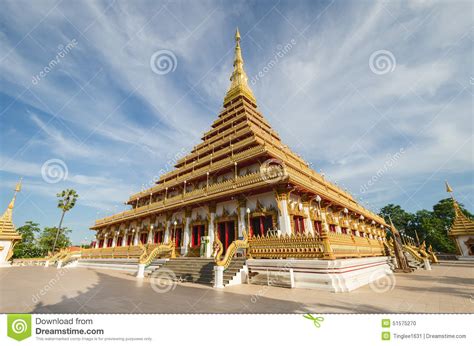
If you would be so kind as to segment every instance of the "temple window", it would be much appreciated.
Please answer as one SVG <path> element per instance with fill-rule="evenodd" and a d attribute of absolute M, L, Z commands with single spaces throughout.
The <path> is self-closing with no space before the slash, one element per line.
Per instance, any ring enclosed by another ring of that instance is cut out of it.
<path fill-rule="evenodd" d="M 297 234 L 299 233 L 302 234 L 305 232 L 304 218 L 301 216 L 295 215 L 294 217 L 293 215 L 294 227 L 294 233 Z"/>
<path fill-rule="evenodd" d="M 107 247 L 112 247 L 113 239 L 111 238 L 110 237 L 107 241 Z"/>
<path fill-rule="evenodd" d="M 104 244 L 104 239 L 100 239 L 99 242 L 99 246 L 97 247 L 102 248 L 103 248 Z"/>
<path fill-rule="evenodd" d="M 132 242 L 132 235 L 128 235 L 127 238 L 127 246 L 130 246 Z"/>
<path fill-rule="evenodd" d="M 342 233 L 344 234 L 348 234 L 348 231 L 346 227 L 342 227 L 341 230 Z"/>
<path fill-rule="evenodd" d="M 192 233 L 191 246 L 193 247 L 200 246 L 201 242 L 201 238 L 204 234 L 204 232 L 205 226 L 202 224 L 198 225 L 194 225 L 192 228 Z"/>
<path fill-rule="evenodd" d="M 320 221 L 314 221 L 314 227 L 316 234 L 321 235 L 322 231 L 322 222 Z"/>
<path fill-rule="evenodd" d="M 332 224 L 330 224 L 329 227 L 330 232 L 332 232 L 336 233 L 336 225 Z"/>
<path fill-rule="evenodd" d="M 265 215 L 261 216 L 251 217 L 250 234 L 250 236 L 258 235 L 263 236 L 267 234 L 269 229 L 270 230 L 274 228 L 272 215 Z"/>
<path fill-rule="evenodd" d="M 183 237 L 182 236 L 182 232 L 183 232 L 181 227 L 177 228 L 176 227 L 174 234 L 175 232 L 175 247 L 180 247 L 182 245 L 182 241 Z"/>
<path fill-rule="evenodd" d="M 142 244 L 146 244 L 148 239 L 148 234 L 146 233 L 141 233 L 140 236 L 140 241 Z"/>
<path fill-rule="evenodd" d="M 162 243 L 163 241 L 163 231 L 156 231 L 154 234 L 154 238 L 153 242 L 156 244 Z"/>
<path fill-rule="evenodd" d="M 117 238 L 117 242 L 116 246 L 122 246 L 123 238 L 124 237 L 120 236 Z"/>
<path fill-rule="evenodd" d="M 222 243 L 224 248 L 224 251 L 226 251 L 229 245 L 234 241 L 236 236 L 235 231 L 235 226 L 236 222 L 232 220 L 228 221 L 217 222 L 217 235 L 219 239 Z"/>

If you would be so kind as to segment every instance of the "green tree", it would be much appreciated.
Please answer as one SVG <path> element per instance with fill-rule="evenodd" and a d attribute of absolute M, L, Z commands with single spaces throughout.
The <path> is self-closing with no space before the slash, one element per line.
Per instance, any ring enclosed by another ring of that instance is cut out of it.
<path fill-rule="evenodd" d="M 396 228 L 400 231 L 402 231 L 411 236 L 415 238 L 415 233 L 413 227 L 414 215 L 408 212 L 407 212 L 398 205 L 390 204 L 381 209 L 379 215 L 384 218 L 387 223 L 390 223 L 390 219 Z"/>
<path fill-rule="evenodd" d="M 454 212 L 453 200 L 450 198 L 445 198 L 447 199 L 440 200 L 437 204 L 433 206 L 433 213 L 435 217 L 441 220 L 446 231 L 450 228 L 454 220 L 455 213 Z M 465 215 L 472 219 L 473 215 L 466 209 L 464 208 L 463 204 L 458 202 L 459 207 Z"/>
<path fill-rule="evenodd" d="M 17 228 L 17 232 L 22 236 L 22 240 L 14 249 L 13 258 L 27 258 L 38 257 L 42 256 L 42 251 L 37 245 L 36 238 L 36 234 L 39 234 L 41 230 L 38 224 L 31 221 L 27 221 L 22 227 Z"/>
<path fill-rule="evenodd" d="M 45 227 L 42 232 L 38 240 L 38 246 L 42 251 L 45 256 L 49 250 L 53 248 L 54 244 L 59 248 L 63 248 L 71 246 L 71 242 L 68 236 L 71 232 L 67 227 L 63 228 L 59 233 L 57 227 Z"/>
<path fill-rule="evenodd" d="M 54 253 L 57 245 L 59 245 L 58 240 L 59 236 L 62 231 L 61 228 L 65 213 L 72 209 L 74 207 L 78 197 L 79 197 L 75 190 L 71 189 L 66 189 L 56 195 L 59 197 L 58 204 L 58 208 L 62 210 L 61 218 L 56 233 L 55 239 L 52 246 L 52 252 Z"/>
<path fill-rule="evenodd" d="M 431 245 L 435 251 L 451 253 L 456 253 L 456 247 L 453 240 L 447 234 L 454 220 L 454 211 L 453 202 L 451 198 L 441 200 L 434 206 L 432 211 L 426 210 L 419 210 L 414 214 L 407 212 L 397 205 L 389 204 L 381 209 L 380 214 L 388 223 L 391 218 L 396 228 L 404 232 L 415 239 L 418 234 L 420 242 L 426 241 L 427 246 Z M 472 214 L 468 211 L 460 204 L 459 206 L 465 215 L 472 218 Z"/>

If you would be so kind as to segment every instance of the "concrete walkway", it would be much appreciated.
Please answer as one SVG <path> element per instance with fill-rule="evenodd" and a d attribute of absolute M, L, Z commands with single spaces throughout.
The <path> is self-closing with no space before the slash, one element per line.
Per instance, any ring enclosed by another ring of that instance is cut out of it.
<path fill-rule="evenodd" d="M 332 293 L 313 290 L 284 288 L 250 285 L 240 285 L 217 290 L 207 286 L 185 283 L 174 285 L 161 285 L 148 279 L 137 281 L 133 274 L 107 270 L 100 270 L 81 268 L 62 269 L 38 267 L 22 267 L 0 268 L 0 313 L 22 312 L 41 313 L 303 313 L 307 312 L 332 313 L 474 313 L 474 261 L 452 261 L 434 265 L 432 271 L 419 270 L 411 274 L 397 274 L 373 285 L 368 285 L 350 293 Z"/>

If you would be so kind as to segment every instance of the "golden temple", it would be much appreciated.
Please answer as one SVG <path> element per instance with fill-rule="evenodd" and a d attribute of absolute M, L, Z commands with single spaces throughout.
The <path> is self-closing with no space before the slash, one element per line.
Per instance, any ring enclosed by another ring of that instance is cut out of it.
<path fill-rule="evenodd" d="M 235 53 L 230 87 L 224 98 L 223 108 L 211 127 L 202 137 L 202 142 L 195 146 L 189 154 L 177 161 L 173 170 L 161 176 L 153 187 L 132 195 L 127 202 L 131 209 L 96 221 L 91 228 L 97 231 L 96 248 L 166 243 L 173 237 L 178 256 L 211 256 L 210 251 L 199 251 L 203 239 L 212 245 L 219 238 L 225 251 L 235 239 L 243 239 L 246 228 L 250 239 L 272 235 L 279 237 L 296 235 L 320 237 L 330 233 L 335 237 L 345 237 L 338 256 L 336 248 L 324 250 L 324 258 L 331 259 L 338 257 L 361 257 L 361 253 L 352 253 L 347 246 L 363 239 L 384 241 L 386 223 L 381 217 L 361 206 L 351 195 L 310 168 L 308 163 L 282 143 L 280 138 L 258 109 L 256 99 L 248 84 L 240 42 L 240 34 L 238 29 L 235 36 Z"/>
<path fill-rule="evenodd" d="M 177 161 L 173 170 L 161 176 L 153 187 L 132 195 L 127 202 L 129 210 L 97 220 L 91 228 L 97 233 L 92 248 L 73 251 L 65 249 L 44 258 L 20 259 L 14 261 L 15 265 L 75 266 L 136 270 L 137 279 L 148 275 L 151 279 L 172 273 L 175 280 L 211 284 L 217 288 L 243 283 L 276 284 L 294 288 L 310 288 L 342 292 L 350 291 L 387 275 L 395 268 L 407 272 L 420 267 L 430 270 L 430 262 L 438 263 L 433 251 L 401 237 L 393 226 L 391 231 L 399 237 L 387 242 L 386 231 L 389 227 L 384 219 L 360 205 L 351 195 L 316 172 L 299 156 L 286 146 L 258 109 L 256 98 L 249 86 L 242 55 L 240 32 L 236 31 L 235 38 L 235 52 L 230 86 L 224 98 L 223 108 L 209 130 L 203 134 L 202 139 L 187 155 Z"/>

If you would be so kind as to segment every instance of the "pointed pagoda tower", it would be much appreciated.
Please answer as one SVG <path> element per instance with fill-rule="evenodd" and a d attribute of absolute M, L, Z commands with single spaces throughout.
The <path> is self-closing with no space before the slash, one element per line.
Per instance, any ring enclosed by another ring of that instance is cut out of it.
<path fill-rule="evenodd" d="M 9 266 L 9 260 L 13 254 L 13 249 L 17 242 L 19 242 L 22 238 L 20 234 L 16 230 L 12 220 L 13 215 L 13 211 L 17 193 L 21 190 L 21 181 L 16 185 L 14 195 L 6 210 L 0 218 L 0 266 Z"/>
<path fill-rule="evenodd" d="M 453 222 L 449 231 L 448 230 L 448 235 L 453 238 L 456 244 L 459 254 L 464 258 L 470 259 L 474 259 L 474 221 L 464 214 L 454 196 L 452 189 L 446 181 L 446 186 L 447 192 L 451 194 L 455 216 Z"/>
<path fill-rule="evenodd" d="M 190 256 L 198 255 L 202 240 L 211 244 L 217 235 L 226 249 L 232 241 L 242 237 L 247 228 L 251 236 L 263 236 L 269 233 L 281 235 L 339 233 L 374 239 L 384 239 L 386 224 L 382 218 L 357 203 L 351 195 L 312 170 L 305 161 L 286 146 L 258 109 L 256 99 L 248 84 L 248 78 L 244 69 L 240 34 L 238 29 L 235 36 L 235 54 L 229 88 L 224 98 L 223 108 L 209 130 L 203 134 L 202 141 L 193 148 L 191 152 L 177 161 L 173 170 L 161 176 L 153 187 L 132 195 L 127 202 L 132 209 L 96 221 L 92 229 L 97 231 L 96 247 L 120 246 L 167 242 L 171 237 L 175 242 L 179 254 Z M 203 256 L 211 256 L 208 249 Z"/>

